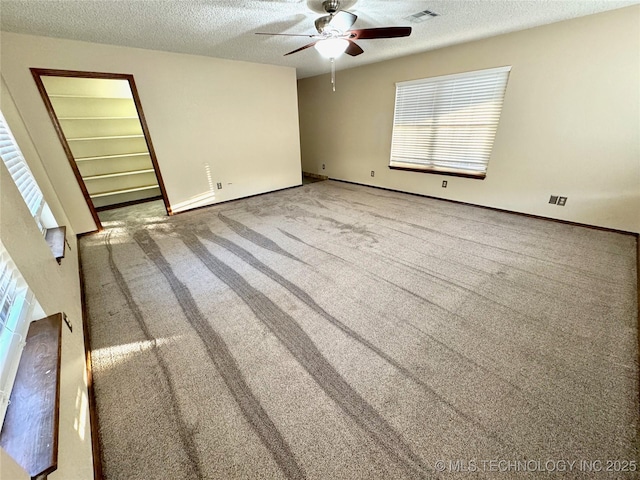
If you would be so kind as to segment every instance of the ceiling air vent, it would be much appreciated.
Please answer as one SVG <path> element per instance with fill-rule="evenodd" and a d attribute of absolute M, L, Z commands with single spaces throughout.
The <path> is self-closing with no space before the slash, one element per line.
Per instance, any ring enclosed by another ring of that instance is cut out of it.
<path fill-rule="evenodd" d="M 415 23 L 419 23 L 427 20 L 431 18 L 439 16 L 439 14 L 429 10 L 424 10 L 408 16 L 404 18 L 409 21 Z"/>

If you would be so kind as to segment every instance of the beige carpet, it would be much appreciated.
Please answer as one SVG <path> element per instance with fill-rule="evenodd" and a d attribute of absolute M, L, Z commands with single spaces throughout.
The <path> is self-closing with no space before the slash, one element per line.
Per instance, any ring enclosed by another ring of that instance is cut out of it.
<path fill-rule="evenodd" d="M 144 216 L 131 207 L 111 216 L 104 232 L 82 238 L 81 245 L 103 466 L 106 479 L 224 479 L 585 478 L 635 478 L 629 471 L 638 460 L 638 356 L 635 241 L 633 237 L 327 180 L 166 218 L 161 204 L 144 206 Z"/>

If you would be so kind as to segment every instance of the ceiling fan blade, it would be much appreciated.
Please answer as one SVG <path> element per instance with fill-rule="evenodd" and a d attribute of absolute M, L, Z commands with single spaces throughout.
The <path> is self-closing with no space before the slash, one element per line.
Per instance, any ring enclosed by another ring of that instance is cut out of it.
<path fill-rule="evenodd" d="M 257 32 L 254 34 L 259 35 L 280 36 L 287 36 L 302 37 L 313 38 L 317 36 L 318 35 L 300 34 L 292 34 L 272 33 L 267 33 Z"/>
<path fill-rule="evenodd" d="M 352 39 L 367 39 L 390 38 L 405 37 L 411 35 L 412 27 L 382 27 L 380 28 L 371 28 L 347 31 Z"/>
<path fill-rule="evenodd" d="M 298 52 L 309 48 L 314 46 L 317 42 L 313 42 L 311 43 L 306 45 L 290 52 L 287 53 L 283 56 L 287 56 Z"/>
<path fill-rule="evenodd" d="M 351 28 L 355 22 L 357 18 L 355 14 L 342 10 L 341 10 L 332 15 L 331 19 L 328 24 L 332 28 L 341 32 L 345 32 Z"/>
<path fill-rule="evenodd" d="M 356 56 L 361 54 L 364 52 L 362 48 L 354 42 L 350 40 L 349 39 L 349 44 L 345 51 L 345 53 L 351 56 Z"/>

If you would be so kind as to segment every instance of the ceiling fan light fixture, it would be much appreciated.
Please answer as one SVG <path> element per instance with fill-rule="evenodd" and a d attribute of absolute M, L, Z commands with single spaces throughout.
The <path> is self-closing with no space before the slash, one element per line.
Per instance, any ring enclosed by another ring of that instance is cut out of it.
<path fill-rule="evenodd" d="M 349 44 L 349 41 L 343 38 L 330 38 L 317 41 L 314 47 L 323 57 L 328 58 L 337 58 L 344 53 L 347 48 Z"/>

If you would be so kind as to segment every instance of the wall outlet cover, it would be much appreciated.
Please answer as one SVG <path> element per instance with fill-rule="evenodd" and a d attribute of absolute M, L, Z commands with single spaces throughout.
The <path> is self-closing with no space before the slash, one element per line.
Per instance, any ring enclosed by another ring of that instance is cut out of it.
<path fill-rule="evenodd" d="M 558 200 L 558 196 L 551 195 L 549 201 L 550 204 L 557 204 Z"/>
<path fill-rule="evenodd" d="M 557 205 L 561 206 L 565 206 L 567 201 L 567 197 L 560 197 L 559 196 Z"/>
<path fill-rule="evenodd" d="M 372 170 L 371 173 L 371 177 L 374 177 L 375 175 L 375 171 Z"/>
<path fill-rule="evenodd" d="M 222 183 L 217 183 L 217 187 L 218 189 L 222 189 Z"/>
<path fill-rule="evenodd" d="M 442 188 L 447 188 L 448 181 L 447 180 L 443 180 L 442 183 Z"/>

